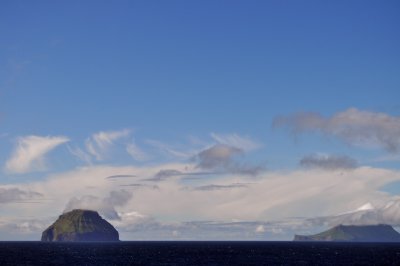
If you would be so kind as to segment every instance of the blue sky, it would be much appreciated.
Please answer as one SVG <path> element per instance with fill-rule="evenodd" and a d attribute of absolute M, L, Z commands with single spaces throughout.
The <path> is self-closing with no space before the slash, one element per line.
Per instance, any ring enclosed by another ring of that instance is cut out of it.
<path fill-rule="evenodd" d="M 131 195 L 127 201 L 112 207 L 121 216 L 116 221 L 126 239 L 138 237 L 141 221 L 165 226 L 151 238 L 196 238 L 205 233 L 189 233 L 179 234 L 163 223 L 173 222 L 216 221 L 223 222 L 235 220 L 246 222 L 241 233 L 229 231 L 232 235 L 217 234 L 220 239 L 243 238 L 249 225 L 258 228 L 250 238 L 286 239 L 291 237 L 289 228 L 268 229 L 267 222 L 299 215 L 294 209 L 303 209 L 318 196 L 304 195 L 302 205 L 293 205 L 294 199 L 266 198 L 261 195 L 253 199 L 240 189 L 251 191 L 253 183 L 264 183 L 267 189 L 276 190 L 275 185 L 297 175 L 305 177 L 297 182 L 324 190 L 323 185 L 312 179 L 314 175 L 327 175 L 331 181 L 338 171 L 345 171 L 352 178 L 334 186 L 354 182 L 358 189 L 361 176 L 384 176 L 377 182 L 373 181 L 346 203 L 336 205 L 334 197 L 326 199 L 319 195 L 328 213 L 319 212 L 322 204 L 303 216 L 312 217 L 342 213 L 370 202 L 377 208 L 397 199 L 399 174 L 400 124 L 400 66 L 399 3 L 395 1 L 301 1 L 120 1 L 1 1 L 0 8 L 0 160 L 2 167 L 0 183 L 0 214 L 8 218 L 0 223 L 0 229 L 4 230 L 9 222 L 52 217 L 63 211 L 70 201 L 107 213 L 102 205 L 114 191 L 123 193 L 129 186 L 102 184 L 90 191 L 79 191 L 71 185 L 71 191 L 55 199 L 48 190 L 51 182 L 72 183 L 73 175 L 80 176 L 86 171 L 106 171 L 104 175 L 141 174 L 148 180 L 164 170 L 177 170 L 181 175 L 165 175 L 158 193 L 146 191 L 147 181 L 134 180 L 142 191 L 128 191 Z M 236 219 L 233 211 L 219 217 L 216 210 L 237 201 L 229 197 L 235 192 L 239 202 L 276 201 L 288 208 L 278 213 L 267 203 Z M 155 207 L 138 208 L 140 193 L 148 201 L 163 200 L 172 185 L 177 196 L 170 201 L 177 210 L 163 215 Z M 215 194 L 199 196 L 195 213 L 173 201 L 181 201 L 180 191 L 185 191 L 185 196 L 196 198 L 196 189 Z M 35 238 L 42 227 L 37 226 L 21 233 L 20 238 Z M 214 212 L 206 213 L 200 199 L 213 198 Z M 86 202 L 87 196 L 96 197 L 98 202 Z M 127 215 L 134 212 L 137 220 L 129 220 Z M 26 217 L 25 208 L 33 209 L 30 217 Z M 96 183 L 96 173 L 87 180 Z M 200 179 L 188 179 L 194 172 Z M 41 203 L 32 207 L 32 199 Z"/>

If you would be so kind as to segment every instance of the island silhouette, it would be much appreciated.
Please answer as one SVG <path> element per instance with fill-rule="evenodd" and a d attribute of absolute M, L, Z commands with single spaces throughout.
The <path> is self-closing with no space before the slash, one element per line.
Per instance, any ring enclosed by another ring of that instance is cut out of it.
<path fill-rule="evenodd" d="M 79 209 L 77 209 L 64 213 L 51 225 L 42 233 L 41 241 L 50 242 L 65 242 L 108 241 L 119 241 L 119 233 L 112 225 L 100 216 L 96 211 Z"/>
<path fill-rule="evenodd" d="M 326 231 L 313 235 L 295 235 L 294 241 L 326 241 L 349 242 L 400 242 L 400 234 L 391 226 L 386 224 L 368 225 L 343 225 L 341 224 L 330 229 Z"/>

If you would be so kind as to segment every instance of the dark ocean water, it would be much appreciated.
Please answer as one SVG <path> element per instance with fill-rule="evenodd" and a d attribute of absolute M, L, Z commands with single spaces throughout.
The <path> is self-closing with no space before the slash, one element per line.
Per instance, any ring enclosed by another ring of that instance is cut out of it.
<path fill-rule="evenodd" d="M 116 265 L 120 266 L 127 265 L 400 265 L 400 243 L 323 243 L 291 242 L 130 242 L 108 243 L 53 243 L 31 242 L 0 242 L 0 265 Z"/>

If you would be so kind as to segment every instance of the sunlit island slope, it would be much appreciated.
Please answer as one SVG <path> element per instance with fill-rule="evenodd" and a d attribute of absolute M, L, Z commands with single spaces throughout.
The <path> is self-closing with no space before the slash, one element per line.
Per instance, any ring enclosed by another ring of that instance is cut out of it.
<path fill-rule="evenodd" d="M 313 235 L 295 235 L 294 241 L 334 241 L 341 242 L 339 241 L 350 242 L 400 242 L 400 234 L 389 225 L 381 224 L 377 225 L 339 225 L 332 228 L 326 231 Z"/>
<path fill-rule="evenodd" d="M 73 242 L 96 241 L 119 241 L 119 233 L 112 225 L 105 220 L 95 211 L 77 209 L 65 213 L 59 216 L 57 220 L 42 233 L 41 241 L 52 242 Z"/>

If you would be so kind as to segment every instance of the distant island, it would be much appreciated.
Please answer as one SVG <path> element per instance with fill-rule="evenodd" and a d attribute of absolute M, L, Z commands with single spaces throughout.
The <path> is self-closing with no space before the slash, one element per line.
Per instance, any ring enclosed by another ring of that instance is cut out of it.
<path fill-rule="evenodd" d="M 119 241 L 119 233 L 112 225 L 101 217 L 96 211 L 76 209 L 65 213 L 59 216 L 59 218 L 42 233 L 41 241 L 52 242 L 72 242 L 95 241 Z"/>
<path fill-rule="evenodd" d="M 377 225 L 339 225 L 332 228 L 326 231 L 313 235 L 295 235 L 293 242 L 294 241 L 331 241 L 358 242 L 400 242 L 400 234 L 389 225 L 383 224 Z"/>

